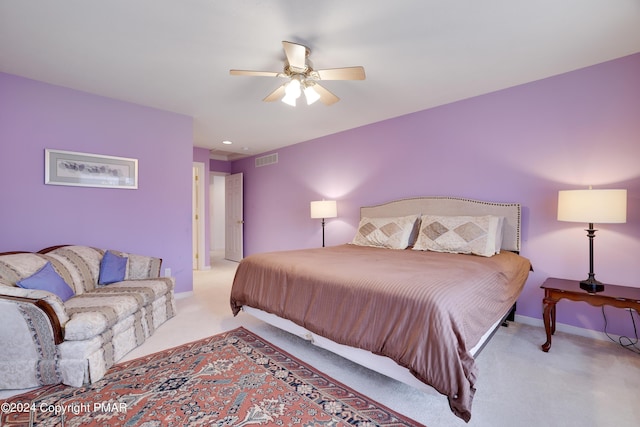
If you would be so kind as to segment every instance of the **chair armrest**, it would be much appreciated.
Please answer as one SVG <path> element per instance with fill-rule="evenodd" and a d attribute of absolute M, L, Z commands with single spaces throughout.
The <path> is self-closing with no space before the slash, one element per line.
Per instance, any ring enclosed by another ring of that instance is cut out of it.
<path fill-rule="evenodd" d="M 55 345 L 62 343 L 64 339 L 63 329 L 55 310 L 53 308 L 47 301 L 43 299 L 31 298 L 19 296 L 4 295 L 0 294 L 0 298 L 6 300 L 33 304 L 45 313 L 49 320 L 52 328 Z"/>
<path fill-rule="evenodd" d="M 126 254 L 129 259 L 126 279 L 131 280 L 147 279 L 160 277 L 160 272 L 162 263 L 162 259 L 154 257 L 134 254 Z"/>
<path fill-rule="evenodd" d="M 31 289 L 26 289 L 15 286 L 5 285 L 0 280 L 0 296 L 19 297 L 36 300 L 44 300 L 53 310 L 61 326 L 65 325 L 69 319 L 69 316 L 62 300 L 56 295 L 48 291 Z"/>

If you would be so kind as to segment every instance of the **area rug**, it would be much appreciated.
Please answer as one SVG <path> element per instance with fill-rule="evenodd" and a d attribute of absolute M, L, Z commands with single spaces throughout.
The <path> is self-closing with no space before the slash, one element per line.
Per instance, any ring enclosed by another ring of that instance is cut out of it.
<path fill-rule="evenodd" d="M 104 378 L 93 384 L 77 388 L 59 385 L 40 388 L 2 402 L 0 426 L 139 426 L 145 427 L 184 426 L 235 426 L 258 425 L 305 426 L 417 426 L 421 425 L 358 393 L 294 357 L 244 328 L 239 328 L 231 331 L 117 365 L 110 369 Z"/>

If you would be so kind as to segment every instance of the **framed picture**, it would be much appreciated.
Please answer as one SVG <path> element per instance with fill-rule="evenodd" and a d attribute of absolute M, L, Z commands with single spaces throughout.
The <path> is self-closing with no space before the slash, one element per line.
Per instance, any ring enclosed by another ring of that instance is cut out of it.
<path fill-rule="evenodd" d="M 45 184 L 56 185 L 112 188 L 131 189 L 138 189 L 138 159 L 57 150 L 45 149 Z"/>

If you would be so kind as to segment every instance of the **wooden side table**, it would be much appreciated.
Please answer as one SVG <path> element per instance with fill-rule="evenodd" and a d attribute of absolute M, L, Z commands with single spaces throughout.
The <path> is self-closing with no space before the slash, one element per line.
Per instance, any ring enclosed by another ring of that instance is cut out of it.
<path fill-rule="evenodd" d="M 543 301 L 543 318 L 546 334 L 547 341 L 541 346 L 544 352 L 548 352 L 551 346 L 551 336 L 555 333 L 556 323 L 556 303 L 560 300 L 564 298 L 574 301 L 583 301 L 595 306 L 602 306 L 607 305 L 619 308 L 630 308 L 635 310 L 640 314 L 640 288 L 629 287 L 606 284 L 603 292 L 593 293 L 588 293 L 580 288 L 580 282 L 578 281 L 555 278 L 548 278 L 540 287 L 545 290 L 545 295 Z"/>

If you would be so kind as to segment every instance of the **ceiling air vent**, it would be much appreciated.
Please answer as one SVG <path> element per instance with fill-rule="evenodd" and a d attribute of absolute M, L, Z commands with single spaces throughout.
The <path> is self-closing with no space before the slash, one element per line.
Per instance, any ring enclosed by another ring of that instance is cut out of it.
<path fill-rule="evenodd" d="M 260 167 L 278 163 L 278 153 L 274 153 L 272 154 L 271 154 L 255 158 L 255 167 Z"/>

